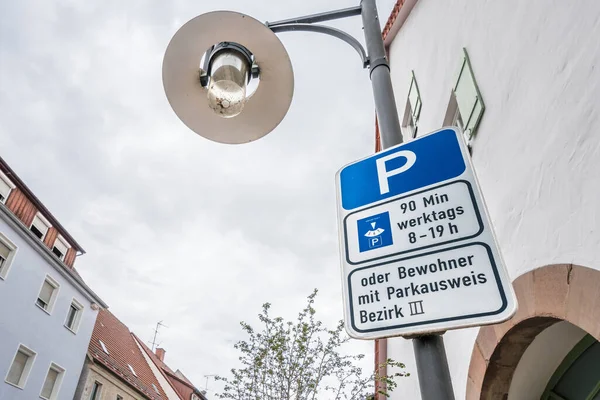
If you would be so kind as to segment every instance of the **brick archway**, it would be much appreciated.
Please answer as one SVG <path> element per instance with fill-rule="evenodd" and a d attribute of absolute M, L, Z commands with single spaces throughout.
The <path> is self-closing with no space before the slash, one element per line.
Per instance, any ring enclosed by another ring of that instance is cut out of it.
<path fill-rule="evenodd" d="M 560 264 L 543 267 L 529 272 L 516 279 L 513 284 L 518 299 L 519 307 L 517 313 L 512 319 L 501 324 L 483 327 L 479 331 L 470 362 L 466 396 L 466 400 L 506 400 L 513 374 L 523 353 L 538 333 L 557 322 L 565 320 L 583 329 L 600 341 L 600 271 L 571 264 Z"/>

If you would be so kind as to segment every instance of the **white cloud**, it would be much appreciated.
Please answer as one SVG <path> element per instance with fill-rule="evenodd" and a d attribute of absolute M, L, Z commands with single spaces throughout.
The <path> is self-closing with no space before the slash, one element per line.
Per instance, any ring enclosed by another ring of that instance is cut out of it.
<path fill-rule="evenodd" d="M 213 9 L 232 9 L 248 13 L 262 20 L 275 20 L 352 5 L 340 0 L 297 2 L 228 0 L 224 2 L 157 1 L 66 1 L 26 0 L 4 3 L 0 15 L 0 148 L 3 156 L 88 252 L 75 263 L 87 283 L 111 306 L 111 310 L 144 340 L 150 340 L 155 322 L 162 320 L 169 327 L 161 329 L 159 340 L 167 350 L 167 363 L 181 369 L 202 389 L 207 374 L 226 374 L 238 358 L 231 345 L 240 338 L 239 320 L 253 321 L 263 302 L 272 302 L 275 313 L 293 318 L 314 286 L 319 288 L 318 312 L 331 326 L 342 317 L 342 310 L 335 213 L 334 174 L 342 165 L 373 152 L 374 116 L 368 73 L 361 69 L 359 58 L 350 47 L 334 39 L 309 33 L 285 33 L 281 35 L 295 67 L 296 91 L 290 113 L 273 134 L 245 146 L 225 146 L 209 142 L 188 131 L 171 110 L 163 92 L 160 71 L 164 49 L 177 28 L 191 17 Z M 360 18 L 334 23 L 361 38 Z M 379 1 L 381 20 L 385 21 L 395 1 Z M 372 343 L 364 342 L 354 344 L 359 351 L 371 351 Z M 373 360 L 367 356 L 365 368 L 370 368 Z"/>

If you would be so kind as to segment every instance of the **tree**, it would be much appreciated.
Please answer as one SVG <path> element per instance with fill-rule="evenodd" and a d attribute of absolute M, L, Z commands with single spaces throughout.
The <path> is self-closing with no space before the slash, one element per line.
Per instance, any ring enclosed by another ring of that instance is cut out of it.
<path fill-rule="evenodd" d="M 318 400 L 325 399 L 346 400 L 373 399 L 376 381 L 385 383 L 388 391 L 378 390 L 386 396 L 397 386 L 396 378 L 410 375 L 404 372 L 397 372 L 383 376 L 372 374 L 365 375 L 357 364 L 365 355 L 344 355 L 340 353 L 340 348 L 350 340 L 344 333 L 342 320 L 333 330 L 326 329 L 321 322 L 315 319 L 315 311 L 313 307 L 317 293 L 316 288 L 308 298 L 307 306 L 299 313 L 296 322 L 286 322 L 280 317 L 271 317 L 269 313 L 271 303 L 264 303 L 259 318 L 263 328 L 260 332 L 251 327 L 248 323 L 241 322 L 242 328 L 249 338 L 236 343 L 234 347 L 241 352 L 239 359 L 242 365 L 239 369 L 231 369 L 231 377 L 216 377 L 225 383 L 223 391 L 218 398 L 237 400 Z M 406 367 L 401 363 L 388 359 L 385 365 L 398 371 Z"/>

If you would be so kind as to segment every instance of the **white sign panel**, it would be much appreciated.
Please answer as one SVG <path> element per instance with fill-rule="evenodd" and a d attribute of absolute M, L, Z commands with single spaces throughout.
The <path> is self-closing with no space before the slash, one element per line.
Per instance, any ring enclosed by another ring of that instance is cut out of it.
<path fill-rule="evenodd" d="M 516 302 L 513 290 L 494 238 L 493 232 L 462 135 L 454 128 L 446 128 L 345 166 L 337 174 L 338 209 L 346 328 L 351 337 L 369 339 L 400 335 L 410 335 L 501 322 L 511 317 L 516 312 Z"/>

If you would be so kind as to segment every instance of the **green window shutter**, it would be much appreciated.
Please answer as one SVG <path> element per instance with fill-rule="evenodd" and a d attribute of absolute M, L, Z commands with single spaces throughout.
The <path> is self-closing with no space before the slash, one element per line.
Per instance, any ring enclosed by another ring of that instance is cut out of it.
<path fill-rule="evenodd" d="M 408 141 L 411 138 L 415 138 L 418 130 L 418 122 L 422 106 L 421 98 L 414 71 L 411 71 L 411 77 L 407 99 L 403 118 L 401 124 L 403 134 Z"/>
<path fill-rule="evenodd" d="M 411 71 L 411 81 L 408 98 L 411 106 L 413 121 L 415 122 L 415 126 L 420 114 L 422 104 L 419 90 L 415 76 L 414 71 Z"/>
<path fill-rule="evenodd" d="M 485 105 L 475 79 L 468 55 L 466 49 L 462 49 L 464 53 L 457 80 L 453 90 L 464 126 L 464 131 L 465 137 L 469 140 L 474 136 L 482 116 L 485 109 Z"/>

